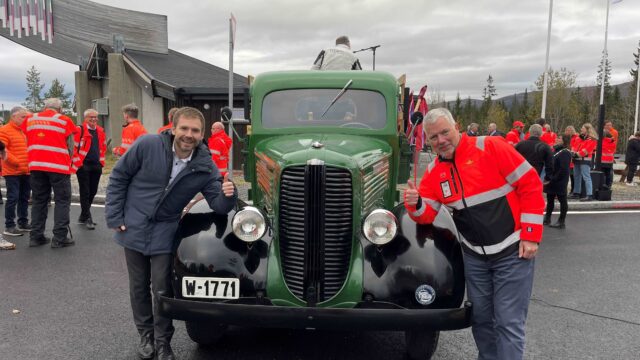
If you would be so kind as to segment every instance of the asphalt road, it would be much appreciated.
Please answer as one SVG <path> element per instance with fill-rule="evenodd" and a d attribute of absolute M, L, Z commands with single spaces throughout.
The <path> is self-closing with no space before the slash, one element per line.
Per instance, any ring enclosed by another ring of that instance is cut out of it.
<path fill-rule="evenodd" d="M 18 250 L 0 252 L 0 359 L 136 359 L 134 348 L 138 340 L 129 305 L 128 286 L 123 250 L 111 240 L 111 233 L 101 223 L 95 231 L 84 230 L 80 225 L 71 224 L 77 246 L 55 250 L 48 247 L 28 248 L 28 236 L 14 238 Z M 640 212 L 616 214 L 569 214 L 566 230 L 547 229 L 537 262 L 535 286 L 528 319 L 526 359 L 638 359 L 640 355 L 640 238 Z M 188 338 L 183 322 L 176 322 L 176 331 L 172 345 L 179 359 L 404 359 L 404 335 L 397 332 L 336 332 L 233 328 L 222 339 L 218 347 L 207 349 L 199 347 Z M 473 359 L 477 355 L 469 329 L 442 333 L 435 359 Z M 99 220 L 103 215 L 103 208 L 93 208 L 94 219 Z M 77 219 L 80 207 L 72 205 L 71 219 Z"/>

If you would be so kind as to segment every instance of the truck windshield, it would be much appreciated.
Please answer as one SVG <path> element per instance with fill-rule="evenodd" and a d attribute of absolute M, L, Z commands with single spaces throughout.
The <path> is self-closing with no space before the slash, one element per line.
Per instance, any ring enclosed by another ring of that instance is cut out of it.
<path fill-rule="evenodd" d="M 381 129 L 385 127 L 386 121 L 386 105 L 385 98 L 378 92 L 367 90 L 349 90 L 340 97 L 328 110 L 324 116 L 322 115 L 326 108 L 333 100 L 340 89 L 292 89 L 272 92 L 265 97 L 262 108 L 262 123 L 265 128 L 308 127 L 334 126 L 348 128 Z"/>

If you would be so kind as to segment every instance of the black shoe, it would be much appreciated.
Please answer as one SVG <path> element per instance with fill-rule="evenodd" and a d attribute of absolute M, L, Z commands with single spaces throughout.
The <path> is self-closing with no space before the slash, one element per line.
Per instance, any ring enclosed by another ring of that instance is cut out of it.
<path fill-rule="evenodd" d="M 27 223 L 25 224 L 18 224 L 17 226 L 17 230 L 23 232 L 29 232 L 33 229 L 32 228 L 31 224 Z"/>
<path fill-rule="evenodd" d="M 5 229 L 2 234 L 6 236 L 14 236 L 12 237 L 18 236 L 22 236 L 23 234 L 22 232 L 17 229 L 16 228 L 14 225 L 13 227 L 5 228 Z"/>
<path fill-rule="evenodd" d="M 77 221 L 77 224 L 85 224 L 88 218 L 84 217 L 79 217 Z"/>
<path fill-rule="evenodd" d="M 564 229 L 565 227 L 565 223 L 559 221 L 553 224 L 549 225 L 550 227 L 560 229 Z"/>
<path fill-rule="evenodd" d="M 47 244 L 52 240 L 48 238 L 44 236 L 43 236 L 39 238 L 31 238 L 29 243 L 29 247 L 35 247 Z"/>
<path fill-rule="evenodd" d="M 580 197 L 580 195 L 576 193 L 573 193 L 567 198 L 572 199 L 579 199 Z"/>
<path fill-rule="evenodd" d="M 549 225 L 551 222 L 550 217 L 544 217 L 543 224 L 544 225 Z"/>
<path fill-rule="evenodd" d="M 157 351 L 157 359 L 160 360 L 174 360 L 176 359 L 171 347 L 168 343 L 162 342 L 163 343 L 159 343 L 156 345 Z"/>
<path fill-rule="evenodd" d="M 95 222 L 94 224 L 91 218 L 89 218 L 85 223 L 86 228 L 89 230 L 94 230 L 95 228 Z"/>
<path fill-rule="evenodd" d="M 155 351 L 153 339 L 153 335 L 143 335 L 140 339 L 140 343 L 137 348 L 137 353 L 140 359 L 153 359 Z"/>
<path fill-rule="evenodd" d="M 75 245 L 75 241 L 71 240 L 72 239 L 67 238 L 60 240 L 58 240 L 54 238 L 51 243 L 51 248 L 60 248 L 67 247 Z"/>
<path fill-rule="evenodd" d="M 582 199 L 581 197 L 579 201 L 582 202 L 592 201 L 594 200 L 592 196 L 588 196 L 583 198 Z"/>

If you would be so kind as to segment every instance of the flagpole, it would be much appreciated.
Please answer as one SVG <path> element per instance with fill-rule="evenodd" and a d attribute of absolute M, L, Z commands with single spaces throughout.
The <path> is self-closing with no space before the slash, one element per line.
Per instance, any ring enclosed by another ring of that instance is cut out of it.
<path fill-rule="evenodd" d="M 604 43 L 604 47 L 602 59 L 602 73 L 601 80 L 600 101 L 598 123 L 598 137 L 596 152 L 597 150 L 596 157 L 595 169 L 599 171 L 601 170 L 602 144 L 602 140 L 604 129 L 605 108 L 604 99 L 604 91 L 606 79 L 607 73 L 606 75 L 607 55 L 608 21 L 610 4 L 611 0 L 605 0 L 607 5 L 606 10 L 605 33 Z"/>
<path fill-rule="evenodd" d="M 550 43 L 551 30 L 552 22 L 552 18 L 553 0 L 550 0 L 548 25 L 547 42 L 546 53 L 545 68 L 543 76 L 543 94 L 542 103 L 541 118 L 545 118 L 546 112 L 547 91 L 548 83 L 548 69 L 549 65 Z"/>
<path fill-rule="evenodd" d="M 637 76 L 636 93 L 635 117 L 634 132 L 634 133 L 638 131 L 638 118 L 640 94 L 640 42 L 639 40 L 638 47 L 638 53 L 639 59 L 637 69 L 636 78 Z"/>

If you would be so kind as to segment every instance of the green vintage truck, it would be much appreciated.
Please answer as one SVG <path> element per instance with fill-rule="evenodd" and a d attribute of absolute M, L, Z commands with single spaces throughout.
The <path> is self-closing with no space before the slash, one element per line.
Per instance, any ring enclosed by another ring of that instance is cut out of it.
<path fill-rule="evenodd" d="M 462 257 L 455 228 L 448 213 L 441 213 L 435 226 L 416 225 L 407 215 L 397 186 L 409 180 L 411 154 L 402 127 L 403 85 L 389 73 L 364 71 L 288 71 L 267 73 L 256 77 L 250 88 L 250 133 L 245 140 L 248 148 L 244 169 L 245 178 L 251 185 L 248 202 L 239 201 L 236 209 L 226 216 L 213 213 L 204 201 L 198 204 L 182 219 L 176 238 L 177 250 L 174 269 L 174 292 L 160 297 L 161 311 L 167 316 L 185 321 L 189 337 L 200 345 L 215 344 L 228 325 L 312 329 L 396 330 L 405 332 L 407 351 L 410 359 L 429 359 L 436 349 L 439 331 L 465 328 L 470 325 L 471 304 L 463 301 L 465 292 Z"/>

